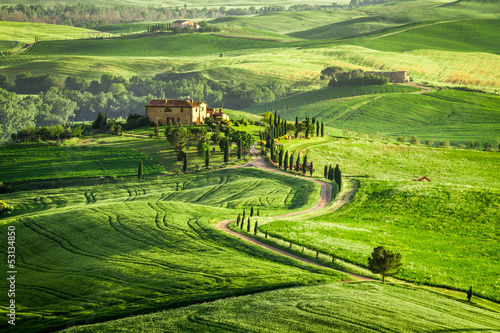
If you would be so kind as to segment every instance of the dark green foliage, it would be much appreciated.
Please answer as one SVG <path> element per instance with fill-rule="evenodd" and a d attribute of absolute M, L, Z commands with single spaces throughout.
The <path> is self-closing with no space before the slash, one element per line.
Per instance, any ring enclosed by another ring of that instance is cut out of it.
<path fill-rule="evenodd" d="M 244 208 L 243 213 L 243 214 L 242 221 L 246 220 L 245 219 L 246 211 Z"/>
<path fill-rule="evenodd" d="M 184 126 L 179 125 L 175 126 L 171 124 L 168 124 L 165 130 L 165 134 L 167 139 L 172 146 L 177 150 L 181 150 L 189 146 L 192 140 L 193 140 L 193 136 L 191 132 Z"/>
<path fill-rule="evenodd" d="M 341 190 L 342 181 L 341 176 L 341 172 L 338 164 L 337 164 L 334 171 L 334 181 L 337 183 L 339 191 Z"/>
<path fill-rule="evenodd" d="M 289 170 L 292 170 L 293 166 L 293 162 L 294 158 L 293 153 L 290 155 L 289 166 Z"/>
<path fill-rule="evenodd" d="M 157 121 L 155 124 L 155 136 L 158 140 L 159 136 L 159 125 Z"/>
<path fill-rule="evenodd" d="M 324 124 L 325 123 L 321 122 L 321 137 L 324 137 Z"/>
<path fill-rule="evenodd" d="M 472 296 L 472 286 L 470 286 L 469 290 L 467 292 L 467 298 L 470 303 Z"/>
<path fill-rule="evenodd" d="M 254 213 L 254 208 L 252 205 L 250 212 L 250 217 L 253 217 Z"/>
<path fill-rule="evenodd" d="M 320 130 L 320 126 L 321 126 L 319 122 L 319 120 L 316 124 L 316 137 L 319 137 Z"/>
<path fill-rule="evenodd" d="M 336 262 L 335 261 L 335 254 L 332 250 L 332 263 Z"/>
<path fill-rule="evenodd" d="M 229 159 L 229 144 L 226 144 L 224 150 L 224 163 L 228 163 Z"/>
<path fill-rule="evenodd" d="M 236 222 L 236 226 L 240 226 L 239 225 L 241 221 L 241 214 L 238 214 L 238 216 Z"/>
<path fill-rule="evenodd" d="M 311 162 L 310 165 L 310 169 L 309 170 L 311 178 L 312 177 L 314 169 L 313 164 L 313 162 Z"/>
<path fill-rule="evenodd" d="M 250 217 L 248 217 L 247 222 L 247 232 L 250 232 L 251 226 Z"/>
<path fill-rule="evenodd" d="M 259 218 L 260 214 L 260 210 L 258 207 L 257 211 L 257 215 Z"/>
<path fill-rule="evenodd" d="M 308 167 L 307 160 L 307 155 L 305 155 L 303 161 L 302 167 L 302 171 L 303 175 L 305 175 L 307 171 L 307 165 Z"/>
<path fill-rule="evenodd" d="M 182 150 L 180 150 L 177 155 L 177 161 L 183 161 L 185 157 L 186 152 Z"/>
<path fill-rule="evenodd" d="M 288 162 L 289 158 L 288 151 L 286 151 L 285 154 L 283 162 L 283 166 L 284 170 L 287 170 L 288 166 Z"/>
<path fill-rule="evenodd" d="M 384 248 L 383 246 L 375 247 L 372 255 L 368 259 L 368 267 L 373 274 L 382 274 L 382 282 L 385 282 L 385 276 L 391 276 L 397 273 L 397 269 L 401 266 L 401 253 L 395 253 L 389 250 Z"/>
<path fill-rule="evenodd" d="M 300 167 L 300 152 L 297 157 L 296 163 L 295 166 L 295 171 L 298 172 Z"/>
<path fill-rule="evenodd" d="M 381 85 L 386 84 L 390 81 L 387 77 L 381 76 L 377 76 L 372 74 L 368 74 L 360 69 L 348 70 L 344 72 L 344 69 L 341 67 L 329 67 L 321 70 L 322 79 L 330 78 L 329 86 L 335 87 L 340 86 L 371 85 Z"/>
<path fill-rule="evenodd" d="M 106 118 L 101 111 L 98 115 L 96 118 L 92 123 L 92 128 L 96 130 L 99 130 L 105 132 L 107 128 L 107 115 L 106 113 Z"/>
<path fill-rule="evenodd" d="M 184 155 L 183 162 L 183 172 L 186 173 L 187 169 L 187 153 L 182 154 Z"/>
<path fill-rule="evenodd" d="M 268 236 L 268 232 L 266 228 L 265 234 L 265 238 L 269 237 Z"/>
<path fill-rule="evenodd" d="M 258 221 L 255 221 L 254 228 L 254 237 L 257 233 L 258 227 Z"/>
<path fill-rule="evenodd" d="M 241 142 L 239 139 L 237 142 L 237 158 L 240 159 L 241 159 L 242 151 L 242 147 Z"/>
<path fill-rule="evenodd" d="M 210 149 L 211 148 L 207 147 L 205 157 L 205 165 L 207 169 L 208 169 L 210 161 Z"/>
<path fill-rule="evenodd" d="M 279 168 L 282 168 L 283 162 L 283 149 L 280 149 L 279 154 L 279 161 L 278 159 L 279 164 Z"/>
<path fill-rule="evenodd" d="M 138 179 L 141 180 L 142 180 L 143 176 L 143 162 L 144 161 L 140 160 L 138 170 Z"/>
<path fill-rule="evenodd" d="M 334 170 L 332 166 L 330 164 L 328 171 L 328 180 L 333 181 L 334 179 Z"/>
<path fill-rule="evenodd" d="M 326 164 L 324 167 L 324 177 L 327 178 L 328 178 L 328 167 Z"/>
<path fill-rule="evenodd" d="M 290 238 L 289 245 L 290 250 L 292 247 L 292 241 Z"/>

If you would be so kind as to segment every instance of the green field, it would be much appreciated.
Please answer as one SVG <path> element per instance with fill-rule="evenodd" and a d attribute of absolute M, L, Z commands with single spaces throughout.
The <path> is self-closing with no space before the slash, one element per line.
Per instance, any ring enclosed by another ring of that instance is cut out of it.
<path fill-rule="evenodd" d="M 86 4 L 90 4 L 98 6 L 121 6 L 119 5 L 136 6 L 176 6 L 181 7 L 185 4 L 190 6 L 199 7 L 218 7 L 222 6 L 229 7 L 246 7 L 257 6 L 261 7 L 269 5 L 269 1 L 259 0 L 254 0 L 250 1 L 246 0 L 231 1 L 225 0 L 210 1 L 206 0 L 194 0 L 187 2 L 176 0 L 161 0 L 157 1 L 147 0 L 109 0 L 105 2 L 96 0 L 69 0 L 64 3 L 72 6 L 81 3 Z M 30 5 L 36 5 L 40 3 L 36 0 L 7 0 L 1 4 L 4 5 L 15 5 L 20 3 Z M 287 0 L 280 2 L 280 5 L 291 5 L 302 4 L 302 2 L 297 0 Z M 316 1 L 309 2 L 309 4 L 331 5 L 331 1 Z M 48 5 L 52 6 L 60 3 L 59 1 L 53 0 L 44 1 L 44 5 Z M 344 0 L 340 0 L 336 2 L 343 3 L 349 2 Z"/>
<path fill-rule="evenodd" d="M 70 328 L 63 332 L 88 332 L 121 330 L 125 327 L 146 332 L 168 331 L 173 332 L 230 332 L 237 331 L 268 332 L 445 332 L 492 332 L 500 329 L 500 316 L 496 313 L 476 308 L 470 305 L 450 300 L 432 293 L 406 286 L 385 285 L 370 283 L 358 283 L 354 284 L 332 284 L 320 286 L 302 287 L 267 292 L 192 306 L 85 327 Z"/>
<path fill-rule="evenodd" d="M 313 161 L 316 167 L 316 176 L 321 179 L 324 165 L 339 164 L 345 180 L 354 179 L 361 184 L 354 201 L 340 211 L 300 221 L 292 220 L 279 220 L 260 228 L 265 229 L 272 235 L 285 239 L 294 239 L 294 243 L 329 253 L 333 250 L 337 256 L 357 265 L 366 266 L 368 253 L 376 246 L 383 245 L 403 255 L 403 268 L 397 276 L 411 282 L 443 286 L 464 290 L 473 285 L 476 294 L 498 301 L 500 297 L 498 261 L 500 257 L 497 244 L 499 240 L 497 215 L 500 203 L 500 187 L 495 166 L 500 162 L 499 153 L 453 149 L 431 148 L 419 146 L 386 144 L 388 143 L 323 138 L 310 140 L 294 140 L 285 143 L 286 149 L 301 151 L 307 148 L 308 161 Z M 412 181 L 425 176 L 432 182 Z"/>
<path fill-rule="evenodd" d="M 45 329 L 63 328 L 70 323 L 89 323 L 225 297 L 295 285 L 334 281 L 343 278 L 341 274 L 317 268 L 272 254 L 215 230 L 213 224 L 217 221 L 233 217 L 244 207 L 255 206 L 260 208 L 262 214 L 289 211 L 313 206 L 317 198 L 318 185 L 302 180 L 279 176 L 253 169 L 233 169 L 189 176 L 166 178 L 153 181 L 78 187 L 12 193 L 1 198 L 15 207 L 14 216 L 1 219 L 1 227 L 12 226 L 16 227 L 16 249 L 18 278 L 16 285 L 24 297 L 17 297 L 18 320 L 11 332 L 35 332 Z M 6 256 L 7 247 L 5 238 L 0 250 Z M 0 287 L 7 288 L 6 282 L 1 282 Z"/>
<path fill-rule="evenodd" d="M 10 22 L 0 21 L 0 41 L 17 41 L 25 43 L 34 43 L 36 36 L 40 41 L 49 40 L 68 40 L 76 38 L 87 38 L 91 36 L 95 37 L 95 34 L 88 33 L 96 30 L 67 26 L 38 23 L 20 22 Z"/>
<path fill-rule="evenodd" d="M 433 139 L 436 145 L 442 140 L 448 140 L 454 144 L 467 144 L 472 140 L 483 143 L 488 142 L 495 145 L 500 138 L 498 130 L 500 123 L 500 97 L 496 95 L 449 90 L 444 90 L 423 94 L 382 94 L 362 96 L 321 102 L 282 111 L 278 105 L 278 112 L 283 119 L 294 120 L 297 115 L 301 119 L 307 116 L 314 117 L 320 121 L 324 121 L 325 125 L 336 128 L 360 131 L 367 133 L 374 133 L 387 134 L 395 136 L 403 135 L 409 138 L 414 134 L 422 139 Z"/>

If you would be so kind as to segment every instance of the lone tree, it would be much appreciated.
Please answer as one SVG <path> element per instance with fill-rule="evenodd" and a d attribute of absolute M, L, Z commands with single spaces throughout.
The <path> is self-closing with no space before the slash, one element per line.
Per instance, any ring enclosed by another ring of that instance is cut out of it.
<path fill-rule="evenodd" d="M 467 292 L 467 298 L 470 303 L 472 296 L 472 286 L 470 286 L 470 288 Z"/>
<path fill-rule="evenodd" d="M 393 252 L 384 248 L 383 246 L 375 247 L 372 255 L 368 259 L 368 266 L 371 272 L 377 274 L 382 274 L 382 282 L 385 282 L 385 276 L 391 276 L 397 273 L 397 269 L 401 266 L 401 254 Z"/>
<path fill-rule="evenodd" d="M 143 164 L 142 160 L 140 160 L 138 170 L 138 179 L 141 180 L 142 180 L 143 174 Z"/>
<path fill-rule="evenodd" d="M 184 152 L 183 165 L 183 172 L 186 173 L 187 169 L 187 154 L 188 153 Z"/>
<path fill-rule="evenodd" d="M 224 148 L 224 163 L 228 163 L 229 159 L 229 145 L 227 142 Z"/>
<path fill-rule="evenodd" d="M 283 162 L 283 166 L 284 170 L 287 170 L 288 166 L 288 162 L 289 158 L 288 151 L 286 151 L 285 154 Z"/>

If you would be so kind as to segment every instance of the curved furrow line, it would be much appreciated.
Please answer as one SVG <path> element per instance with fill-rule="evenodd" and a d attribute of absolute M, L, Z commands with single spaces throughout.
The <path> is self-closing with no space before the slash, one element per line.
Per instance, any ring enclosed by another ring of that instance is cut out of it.
<path fill-rule="evenodd" d="M 192 202 L 196 202 L 200 201 L 206 197 L 208 197 L 213 193 L 215 192 L 223 186 L 221 185 L 213 185 L 210 189 L 203 194 L 197 199 Z"/>
<path fill-rule="evenodd" d="M 197 313 L 189 314 L 186 318 L 189 322 L 197 324 L 204 326 L 196 329 L 202 331 L 213 331 L 215 328 L 218 331 L 239 332 L 243 330 L 245 332 L 261 332 L 261 330 L 257 330 L 252 327 L 253 326 L 245 325 L 244 330 L 242 327 L 242 323 L 236 323 L 224 322 L 218 321 L 209 317 L 201 316 L 203 315 Z"/>

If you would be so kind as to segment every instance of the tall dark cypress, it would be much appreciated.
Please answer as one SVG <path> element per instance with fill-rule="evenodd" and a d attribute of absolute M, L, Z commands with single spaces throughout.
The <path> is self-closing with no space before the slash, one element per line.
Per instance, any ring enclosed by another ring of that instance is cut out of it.
<path fill-rule="evenodd" d="M 307 126 L 305 134 L 305 138 L 308 139 L 309 135 L 309 126 Z"/>
<path fill-rule="evenodd" d="M 319 137 L 320 125 L 319 120 L 316 124 L 316 137 Z"/>
<path fill-rule="evenodd" d="M 321 122 L 321 136 L 324 137 L 324 124 L 325 123 Z"/>
<path fill-rule="evenodd" d="M 296 172 L 298 172 L 300 167 L 300 152 L 297 157 L 295 169 Z"/>
<path fill-rule="evenodd" d="M 211 148 L 207 147 L 205 159 L 205 164 L 207 169 L 208 169 L 210 161 L 210 149 Z"/>
<path fill-rule="evenodd" d="M 285 152 L 284 161 L 283 160 L 284 164 L 283 166 L 284 170 L 287 170 L 288 166 L 288 160 L 289 158 L 288 151 Z"/>
<path fill-rule="evenodd" d="M 140 160 L 138 170 L 138 179 L 141 180 L 142 180 L 143 174 L 143 164 L 142 160 Z"/>
<path fill-rule="evenodd" d="M 282 168 L 283 162 L 283 152 L 282 148 L 279 152 L 279 168 Z"/>
<path fill-rule="evenodd" d="M 186 173 L 187 169 L 187 153 L 185 152 L 184 151 L 183 167 L 183 172 Z"/>
<path fill-rule="evenodd" d="M 250 217 L 252 217 L 254 213 L 254 208 L 252 205 L 250 213 Z"/>
<path fill-rule="evenodd" d="M 313 162 L 311 162 L 310 165 L 310 170 L 309 168 L 310 174 L 311 178 L 312 177 L 314 169 L 313 171 Z"/>
<path fill-rule="evenodd" d="M 334 180 L 334 170 L 332 166 L 330 165 L 329 167 L 328 178 L 330 181 Z"/>
<path fill-rule="evenodd" d="M 229 157 L 229 142 L 227 142 L 224 149 L 224 163 L 228 163 Z"/>
<path fill-rule="evenodd" d="M 302 171 L 303 175 L 305 175 L 307 171 L 307 155 L 305 155 L 303 161 Z"/>
<path fill-rule="evenodd" d="M 298 116 L 296 116 L 295 123 L 295 128 L 299 127 L 298 126 Z"/>
<path fill-rule="evenodd" d="M 236 222 L 236 226 L 239 226 L 241 219 L 241 214 L 238 214 L 238 216 Z"/>
<path fill-rule="evenodd" d="M 290 155 L 289 166 L 289 170 L 291 171 L 293 167 L 294 154 L 293 153 Z"/>
<path fill-rule="evenodd" d="M 328 178 L 328 167 L 326 164 L 324 167 L 324 177 L 327 178 Z"/>
<path fill-rule="evenodd" d="M 250 223 L 250 217 L 248 217 L 247 224 L 247 232 L 250 232 L 250 225 L 251 221 Z"/>
<path fill-rule="evenodd" d="M 257 233 L 258 227 L 258 222 L 256 219 L 254 226 L 254 237 Z"/>
<path fill-rule="evenodd" d="M 338 186 L 339 192 L 342 184 L 341 173 L 338 163 L 335 168 L 334 175 L 334 179 Z"/>
<path fill-rule="evenodd" d="M 237 155 L 238 159 L 241 159 L 242 150 L 241 147 L 241 140 L 238 140 L 237 143 Z"/>

